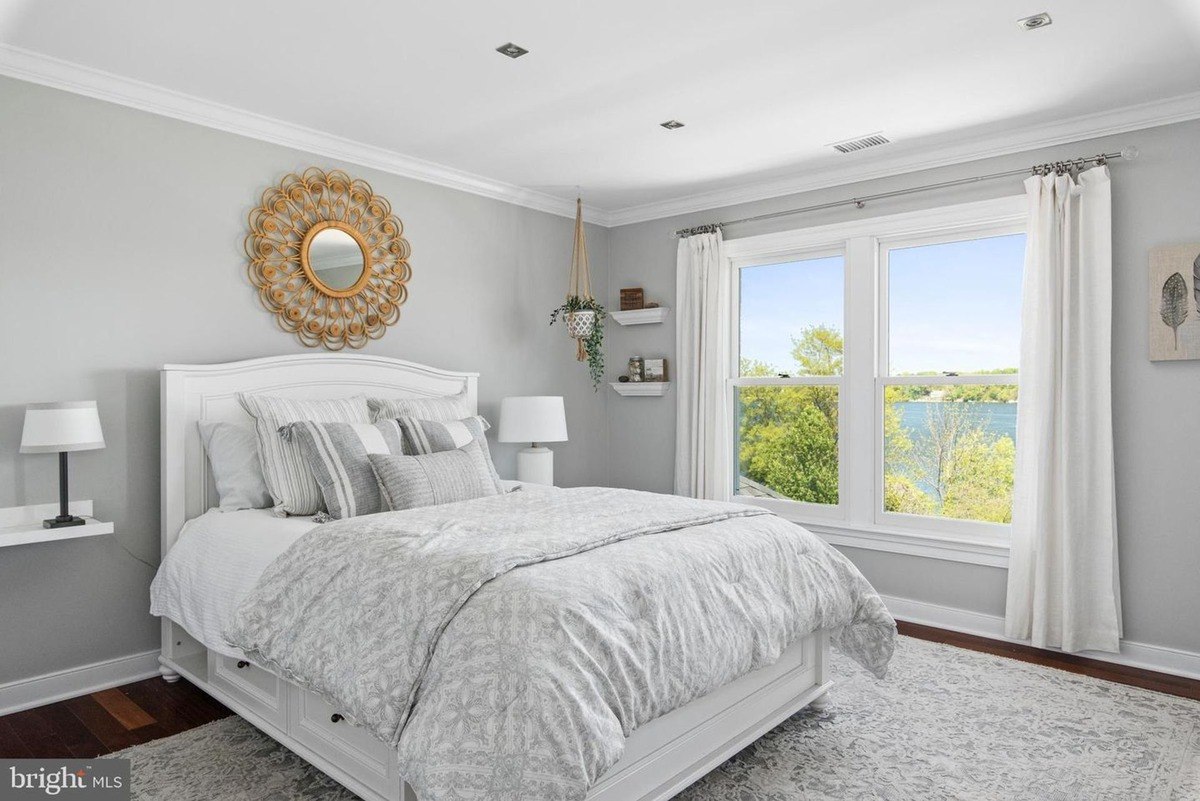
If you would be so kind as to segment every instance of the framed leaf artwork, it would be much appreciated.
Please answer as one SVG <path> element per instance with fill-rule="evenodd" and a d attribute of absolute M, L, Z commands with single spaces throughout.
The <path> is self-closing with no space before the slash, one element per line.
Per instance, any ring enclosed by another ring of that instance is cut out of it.
<path fill-rule="evenodd" d="M 1149 259 L 1149 356 L 1152 361 L 1189 359 L 1200 359 L 1200 243 L 1151 248 Z"/>

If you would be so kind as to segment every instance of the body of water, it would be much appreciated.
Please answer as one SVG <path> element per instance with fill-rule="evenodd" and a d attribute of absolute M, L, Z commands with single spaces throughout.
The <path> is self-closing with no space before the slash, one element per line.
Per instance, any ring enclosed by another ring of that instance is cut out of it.
<path fill-rule="evenodd" d="M 965 406 L 968 417 L 971 422 L 980 424 L 990 433 L 1000 436 L 1007 435 L 1016 442 L 1016 425 L 1017 403 L 998 403 L 974 402 L 950 404 L 958 407 Z M 900 402 L 893 405 L 899 413 L 901 425 L 914 442 L 927 437 L 929 416 L 935 413 L 943 402 Z"/>

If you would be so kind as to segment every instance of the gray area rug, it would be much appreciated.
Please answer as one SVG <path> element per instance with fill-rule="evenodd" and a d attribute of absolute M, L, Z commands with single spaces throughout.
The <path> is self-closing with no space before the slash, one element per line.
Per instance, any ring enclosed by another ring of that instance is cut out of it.
<path fill-rule="evenodd" d="M 839 682 L 826 712 L 797 714 L 683 793 L 679 801 L 779 801 L 865 799 L 899 801 L 939 799 L 1069 801 L 1192 801 L 1200 798 L 1200 703 L 902 636 L 888 678 L 880 683 L 836 654 L 833 671 Z M 193 799 L 297 799 L 331 801 L 355 797 L 239 718 L 233 717 L 163 740 L 131 748 L 117 755 L 131 757 L 134 798 L 182 801 Z"/>

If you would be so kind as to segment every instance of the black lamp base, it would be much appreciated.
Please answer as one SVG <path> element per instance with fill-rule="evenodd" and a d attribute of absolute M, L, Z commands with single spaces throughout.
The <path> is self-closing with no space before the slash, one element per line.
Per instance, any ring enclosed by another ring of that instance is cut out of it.
<path fill-rule="evenodd" d="M 53 529 L 85 525 L 86 521 L 80 517 L 69 515 L 68 490 L 68 469 L 67 452 L 59 452 L 60 512 L 56 517 L 43 520 L 43 527 L 47 529 Z"/>
<path fill-rule="evenodd" d="M 85 525 L 86 521 L 83 518 L 71 516 L 60 516 L 53 518 L 43 520 L 43 528 L 50 529 Z"/>

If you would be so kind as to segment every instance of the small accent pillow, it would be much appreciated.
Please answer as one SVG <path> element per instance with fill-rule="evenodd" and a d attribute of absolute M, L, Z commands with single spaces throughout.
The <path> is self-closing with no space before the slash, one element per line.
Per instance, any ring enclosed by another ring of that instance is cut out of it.
<path fill-rule="evenodd" d="M 491 427 L 482 416 L 473 416 L 461 420 L 443 421 L 420 420 L 409 417 L 403 417 L 398 420 L 403 432 L 404 453 L 408 455 L 417 455 L 434 453 L 458 449 L 473 441 L 478 443 L 498 491 L 501 489 L 500 479 L 492 461 L 485 433 Z"/>
<path fill-rule="evenodd" d="M 468 405 L 466 391 L 453 396 L 414 398 L 367 398 L 372 415 L 372 421 L 405 417 L 437 421 L 458 420 L 472 416 L 475 412 Z"/>
<path fill-rule="evenodd" d="M 297 442 L 305 456 L 323 496 L 325 506 L 331 518 L 340 519 L 385 511 L 378 484 L 368 459 L 369 454 L 402 454 L 401 428 L 396 420 L 385 420 L 373 424 L 357 423 L 322 423 L 303 421 L 283 427 L 279 433 L 285 438 Z"/>
<path fill-rule="evenodd" d="M 198 425 L 201 441 L 209 459 L 219 498 L 219 509 L 224 512 L 256 508 L 268 508 L 272 506 L 273 500 L 266 486 L 259 458 L 255 433 L 252 428 L 232 423 L 201 420 Z"/>
<path fill-rule="evenodd" d="M 308 420 L 319 422 L 370 423 L 370 412 L 364 396 L 325 400 L 303 400 L 238 392 L 238 401 L 254 419 L 265 483 L 275 502 L 275 512 L 279 515 L 310 515 L 322 511 L 324 504 L 321 491 L 298 443 L 285 441 L 278 433 L 280 428 L 291 423 Z"/>
<path fill-rule="evenodd" d="M 426 506 L 443 504 L 500 494 L 478 443 L 473 440 L 462 448 L 430 454 L 403 456 L 369 454 L 368 458 L 379 484 L 385 503 L 394 511 Z"/>

